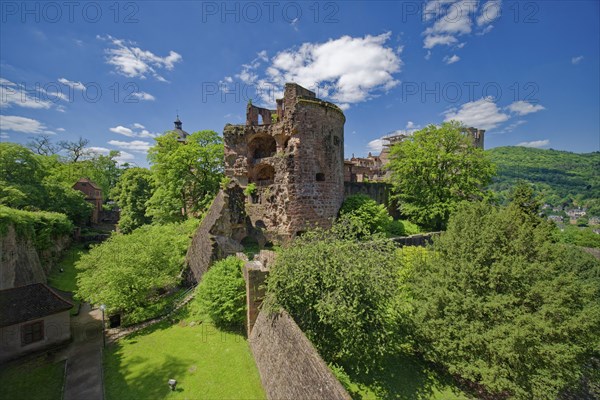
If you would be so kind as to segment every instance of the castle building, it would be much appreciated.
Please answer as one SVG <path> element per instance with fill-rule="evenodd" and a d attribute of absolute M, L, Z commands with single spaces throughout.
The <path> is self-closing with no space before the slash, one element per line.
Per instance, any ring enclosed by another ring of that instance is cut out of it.
<path fill-rule="evenodd" d="M 277 108 L 272 110 L 248 104 L 245 125 L 226 125 L 223 132 L 225 152 L 225 175 L 245 188 L 248 195 L 246 211 L 254 227 L 260 228 L 269 241 L 282 241 L 293 237 L 315 226 L 329 227 L 337 214 L 344 197 L 344 131 L 345 117 L 341 109 L 334 104 L 316 98 L 315 93 L 292 82 L 285 85 L 284 98 L 276 100 Z"/>

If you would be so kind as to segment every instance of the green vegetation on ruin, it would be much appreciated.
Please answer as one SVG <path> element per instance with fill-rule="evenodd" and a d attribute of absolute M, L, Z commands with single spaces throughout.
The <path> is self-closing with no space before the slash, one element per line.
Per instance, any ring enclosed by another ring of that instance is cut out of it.
<path fill-rule="evenodd" d="M 4 234 L 7 232 L 9 225 L 13 225 L 16 233 L 19 237 L 31 240 L 37 250 L 46 250 L 52 243 L 52 239 L 60 235 L 70 235 L 73 229 L 73 225 L 69 220 L 66 215 L 53 212 L 20 210 L 0 205 L 0 234 Z"/>

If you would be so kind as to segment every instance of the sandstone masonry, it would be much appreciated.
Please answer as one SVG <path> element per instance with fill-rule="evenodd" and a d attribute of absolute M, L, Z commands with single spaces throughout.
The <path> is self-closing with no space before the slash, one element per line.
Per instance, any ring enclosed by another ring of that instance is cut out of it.
<path fill-rule="evenodd" d="M 247 198 L 246 210 L 253 227 L 262 231 L 268 241 L 279 242 L 287 240 L 315 226 L 328 227 L 337 214 L 344 197 L 344 129 L 345 117 L 340 108 L 333 104 L 316 98 L 314 93 L 296 84 L 287 83 L 285 87 L 284 98 L 277 100 L 277 110 L 270 110 L 248 104 L 246 125 L 226 125 L 223 133 L 225 145 L 225 172 L 227 176 L 243 187 L 257 187 Z"/>

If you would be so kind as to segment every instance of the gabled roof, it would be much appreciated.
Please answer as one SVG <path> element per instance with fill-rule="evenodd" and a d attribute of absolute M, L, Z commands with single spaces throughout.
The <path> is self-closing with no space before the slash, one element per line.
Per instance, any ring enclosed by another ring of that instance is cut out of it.
<path fill-rule="evenodd" d="M 3 327 L 41 318 L 64 311 L 69 310 L 74 305 L 61 297 L 46 285 L 41 283 L 2 290 L 0 290 L 0 327 Z"/>
<path fill-rule="evenodd" d="M 88 184 L 95 189 L 100 190 L 102 189 L 95 183 L 88 178 L 80 178 L 74 186 L 78 183 L 86 183 Z"/>

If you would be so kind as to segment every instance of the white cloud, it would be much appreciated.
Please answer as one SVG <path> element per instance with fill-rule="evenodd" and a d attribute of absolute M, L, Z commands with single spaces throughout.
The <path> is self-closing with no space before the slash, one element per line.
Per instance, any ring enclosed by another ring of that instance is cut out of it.
<path fill-rule="evenodd" d="M 364 101 L 376 95 L 377 92 L 389 90 L 399 83 L 393 76 L 399 71 L 402 63 L 397 51 L 385 45 L 392 33 L 388 32 L 377 36 L 352 37 L 345 36 L 322 43 L 303 43 L 300 47 L 285 50 L 278 53 L 270 59 L 270 65 L 266 66 L 261 78 L 258 70 L 265 58 L 258 57 L 249 64 L 244 64 L 240 73 L 235 76 L 243 82 L 261 87 L 275 86 L 266 96 L 262 96 L 262 100 L 273 102 L 274 97 L 282 94 L 281 88 L 285 82 L 295 82 L 310 89 L 317 89 L 319 97 L 329 98 L 347 107 L 351 104 Z"/>
<path fill-rule="evenodd" d="M 61 128 L 56 128 L 56 131 L 60 132 L 64 132 L 66 130 L 64 128 L 60 127 Z"/>
<path fill-rule="evenodd" d="M 414 129 L 412 128 L 419 127 L 413 123 L 415 122 L 409 121 L 408 121 L 406 125 L 406 129 Z"/>
<path fill-rule="evenodd" d="M 492 30 L 493 30 L 494 27 L 495 26 L 490 24 L 490 25 L 487 26 L 482 30 L 476 33 L 476 35 L 481 36 L 482 36 L 488 33 Z"/>
<path fill-rule="evenodd" d="M 476 21 L 478 26 L 481 26 L 489 24 L 501 16 L 501 0 L 488 0 L 481 8 L 480 13 Z"/>
<path fill-rule="evenodd" d="M 0 77 L 0 108 L 8 108 L 15 105 L 26 108 L 39 109 L 48 109 L 53 106 L 53 102 L 48 99 L 46 92 L 41 93 L 41 90 L 29 90 L 22 85 L 10 81 Z"/>
<path fill-rule="evenodd" d="M 0 131 L 9 131 L 32 134 L 54 134 L 47 130 L 46 126 L 42 123 L 34 119 L 24 117 L 7 115 L 0 115 Z"/>
<path fill-rule="evenodd" d="M 527 147 L 539 148 L 542 147 L 549 145 L 550 141 L 546 139 L 547 140 L 541 140 L 526 142 L 522 142 L 517 144 L 516 146 Z"/>
<path fill-rule="evenodd" d="M 59 78 L 58 81 L 62 84 L 70 87 L 74 89 L 78 89 L 82 90 L 86 89 L 86 86 L 82 83 L 77 81 L 71 81 L 65 78 Z"/>
<path fill-rule="evenodd" d="M 134 137 L 136 136 L 132 130 L 123 126 L 119 125 L 119 126 L 112 128 L 108 129 L 112 132 L 126 136 L 130 137 Z"/>
<path fill-rule="evenodd" d="M 116 147 L 134 152 L 141 153 L 146 153 L 149 149 L 152 146 L 150 142 L 136 140 L 129 142 L 119 141 L 115 140 L 111 140 L 107 143 Z"/>
<path fill-rule="evenodd" d="M 458 62 L 460 59 L 460 57 L 456 55 L 452 55 L 451 57 L 449 56 L 445 56 L 443 60 L 446 64 L 452 64 Z"/>
<path fill-rule="evenodd" d="M 439 45 L 447 45 L 456 43 L 459 40 L 455 37 L 472 33 L 472 20 L 471 15 L 475 13 L 477 8 L 477 2 L 472 0 L 462 0 L 460 1 L 448 1 L 432 3 L 431 2 L 426 5 L 426 13 L 428 6 L 435 5 L 436 11 L 432 14 L 432 18 L 426 18 L 426 22 L 432 19 L 436 21 L 423 32 L 425 36 L 424 43 L 424 48 L 429 49 Z"/>
<path fill-rule="evenodd" d="M 491 97 L 487 97 L 476 101 L 465 103 L 458 110 L 454 109 L 449 110 L 444 113 L 445 117 L 445 121 L 456 120 L 461 122 L 465 125 L 487 130 L 493 129 L 501 123 L 506 121 L 509 119 L 509 115 L 502 113 L 498 107 L 493 101 Z"/>
<path fill-rule="evenodd" d="M 145 129 L 145 126 L 139 123 L 135 123 L 130 126 L 134 129 L 131 129 L 121 125 L 108 129 L 112 132 L 129 137 L 150 138 L 154 138 L 158 136 L 158 133 L 152 133 Z"/>
<path fill-rule="evenodd" d="M 120 154 L 116 157 L 114 158 L 117 162 L 122 164 L 123 163 L 128 162 L 135 159 L 135 156 L 132 154 L 122 150 L 117 150 Z M 109 155 L 112 150 L 104 147 L 96 147 L 93 146 L 88 148 L 93 152 L 103 155 Z"/>
<path fill-rule="evenodd" d="M 448 35 L 427 35 L 424 40 L 424 48 L 430 49 L 438 45 L 451 45 L 459 41 L 454 36 Z"/>
<path fill-rule="evenodd" d="M 526 121 L 522 120 L 518 120 L 510 124 L 504 128 L 500 131 L 497 133 L 509 133 L 513 131 L 519 126 L 526 123 Z"/>
<path fill-rule="evenodd" d="M 107 63 L 114 66 L 119 74 L 129 77 L 137 77 L 143 79 L 150 75 L 160 81 L 166 81 L 166 79 L 158 74 L 157 70 L 162 69 L 173 70 L 176 63 L 182 61 L 182 56 L 173 50 L 169 51 L 169 55 L 162 57 L 156 55 L 150 51 L 135 47 L 136 43 L 128 40 L 118 39 L 108 35 L 104 37 L 97 36 L 98 39 L 109 41 L 114 46 L 105 50 L 107 57 Z"/>
<path fill-rule="evenodd" d="M 516 101 L 511 104 L 507 107 L 511 112 L 515 113 L 520 116 L 529 114 L 537 112 L 546 109 L 541 105 L 534 105 L 525 101 Z"/>
<path fill-rule="evenodd" d="M 9 139 L 9 135 L 8 134 L 0 133 L 0 139 Z"/>
<path fill-rule="evenodd" d="M 424 38 L 423 48 L 430 49 L 439 45 L 452 45 L 458 42 L 457 36 L 467 36 L 473 33 L 473 25 L 477 26 L 476 35 L 484 35 L 493 29 L 492 22 L 498 19 L 501 15 L 502 0 L 490 0 L 480 5 L 478 0 L 432 0 L 427 3 L 424 9 L 424 22 L 429 25 L 423 32 Z M 464 44 L 464 42 L 455 47 L 460 49 Z"/>
<path fill-rule="evenodd" d="M 140 100 L 145 101 L 154 101 L 155 99 L 156 98 L 152 95 L 148 93 L 142 91 L 140 92 L 136 92 L 132 93 L 132 95 Z"/>
<path fill-rule="evenodd" d="M 383 150 L 384 140 L 380 138 L 381 139 L 377 139 L 370 141 L 367 145 L 368 152 L 369 151 L 375 153 L 379 153 Z"/>
<path fill-rule="evenodd" d="M 583 56 L 572 57 L 571 62 L 574 66 L 575 65 L 579 64 L 584 58 L 584 56 Z"/>

